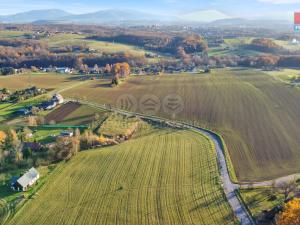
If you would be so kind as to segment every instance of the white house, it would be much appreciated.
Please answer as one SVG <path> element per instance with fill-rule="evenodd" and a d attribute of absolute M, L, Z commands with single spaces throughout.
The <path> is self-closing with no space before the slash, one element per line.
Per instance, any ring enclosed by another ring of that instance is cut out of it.
<path fill-rule="evenodd" d="M 61 74 L 68 73 L 72 73 L 72 70 L 70 68 L 66 67 L 59 67 L 61 68 L 56 68 L 56 72 L 59 73 L 63 73 Z"/>
<path fill-rule="evenodd" d="M 62 95 L 57 93 L 58 94 L 53 95 L 52 100 L 59 104 L 60 104 L 64 103 L 64 99 L 63 99 Z"/>
<path fill-rule="evenodd" d="M 300 43 L 295 37 L 292 41 L 292 44 L 297 45 Z"/>
<path fill-rule="evenodd" d="M 60 134 L 61 137 L 73 137 L 74 136 L 74 132 L 72 131 L 62 131 Z"/>
<path fill-rule="evenodd" d="M 20 191 L 24 191 L 28 190 L 28 188 L 35 184 L 40 177 L 39 172 L 33 167 L 22 176 L 18 178 L 16 177 L 13 178 L 11 184 L 11 188 L 14 190 Z"/>

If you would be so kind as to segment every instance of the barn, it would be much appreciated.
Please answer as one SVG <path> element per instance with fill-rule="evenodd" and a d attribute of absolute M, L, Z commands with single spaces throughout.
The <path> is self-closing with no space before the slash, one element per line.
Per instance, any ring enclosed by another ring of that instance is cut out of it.
<path fill-rule="evenodd" d="M 26 191 L 30 187 L 36 183 L 40 176 L 39 177 L 39 172 L 33 167 L 22 176 L 20 177 L 13 177 L 11 181 L 11 187 L 13 190 L 20 191 Z"/>

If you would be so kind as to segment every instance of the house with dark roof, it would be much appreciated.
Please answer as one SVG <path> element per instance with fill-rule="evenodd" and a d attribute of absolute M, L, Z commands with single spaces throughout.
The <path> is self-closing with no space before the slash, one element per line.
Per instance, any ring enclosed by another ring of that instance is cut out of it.
<path fill-rule="evenodd" d="M 36 152 L 41 150 L 43 146 L 38 142 L 24 142 L 23 145 L 23 150 L 27 149 L 31 149 L 32 151 Z"/>
<path fill-rule="evenodd" d="M 33 167 L 22 176 L 20 177 L 13 177 L 11 180 L 11 187 L 13 190 L 20 191 L 27 191 L 29 187 L 33 186 L 36 183 L 40 176 L 38 171 Z"/>

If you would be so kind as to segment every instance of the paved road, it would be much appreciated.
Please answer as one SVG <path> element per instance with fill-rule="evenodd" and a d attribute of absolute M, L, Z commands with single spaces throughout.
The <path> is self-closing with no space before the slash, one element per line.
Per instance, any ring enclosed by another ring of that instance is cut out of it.
<path fill-rule="evenodd" d="M 232 183 L 229 175 L 222 145 L 218 137 L 214 133 L 210 132 L 207 131 L 200 128 L 194 128 L 196 127 L 192 128 L 195 129 L 199 131 L 203 134 L 209 137 L 214 143 L 217 152 L 219 164 L 220 166 L 220 172 L 223 185 L 223 188 L 229 203 L 231 206 L 237 218 L 238 218 L 242 225 L 253 225 L 255 224 L 245 208 L 245 207 L 240 201 L 236 195 L 235 190 L 239 189 L 239 185 L 237 184 Z"/>
<path fill-rule="evenodd" d="M 263 187 L 270 187 L 274 185 L 276 186 L 274 187 L 279 187 L 283 184 L 285 183 L 294 182 L 298 179 L 300 179 L 300 174 L 298 173 L 299 174 L 294 174 L 278 178 L 271 180 L 258 182 L 246 183 L 240 184 L 240 187 L 243 188 L 247 188 L 252 187 L 256 188 Z"/>
<path fill-rule="evenodd" d="M 240 186 L 231 182 L 225 158 L 222 147 L 222 144 L 217 135 L 212 132 L 205 130 L 205 129 L 188 124 L 179 122 L 172 121 L 167 119 L 152 116 L 148 116 L 137 113 L 133 113 L 122 110 L 105 105 L 98 104 L 85 101 L 68 99 L 71 101 L 76 101 L 82 104 L 88 105 L 91 107 L 97 108 L 114 111 L 114 112 L 128 116 L 138 116 L 143 119 L 150 120 L 156 122 L 163 122 L 175 127 L 182 127 L 190 129 L 205 135 L 209 137 L 214 143 L 217 154 L 218 161 L 220 166 L 220 172 L 222 183 L 222 185 L 228 201 L 232 208 L 237 218 L 238 218 L 242 225 L 253 225 L 255 224 L 245 208 L 245 207 L 240 201 L 237 196 L 235 192 Z"/>

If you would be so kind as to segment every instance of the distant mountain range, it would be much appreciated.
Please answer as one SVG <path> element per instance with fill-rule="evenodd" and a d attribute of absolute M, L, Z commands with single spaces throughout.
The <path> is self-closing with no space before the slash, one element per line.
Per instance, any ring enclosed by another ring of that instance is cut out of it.
<path fill-rule="evenodd" d="M 47 10 L 34 10 L 20 13 L 12 15 L 2 16 L 0 16 L 0 20 L 1 22 L 10 23 L 31 23 L 38 20 L 56 20 L 63 17 L 71 16 L 72 14 L 69 13 L 62 10 L 54 9 L 51 9 Z"/>
<path fill-rule="evenodd" d="M 222 25 L 226 26 L 235 25 L 255 25 L 263 23 L 263 24 L 268 25 L 274 24 L 274 22 L 258 20 L 260 21 L 232 18 L 226 14 L 217 10 L 205 10 L 195 11 L 179 15 L 169 16 L 170 15 L 152 14 L 134 10 L 103 10 L 91 13 L 81 14 L 73 14 L 57 9 L 50 9 L 46 10 L 36 10 L 24 12 L 12 15 L 0 16 L 0 22 L 5 23 L 67 23 L 90 24 L 105 24 L 109 23 L 114 24 L 121 24 L 125 23 L 132 24 L 145 24 L 162 22 L 163 23 L 179 23 L 204 24 L 209 23 L 212 25 Z M 289 21 L 278 21 L 275 23 L 284 24 L 291 24 Z"/>

